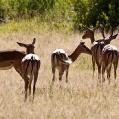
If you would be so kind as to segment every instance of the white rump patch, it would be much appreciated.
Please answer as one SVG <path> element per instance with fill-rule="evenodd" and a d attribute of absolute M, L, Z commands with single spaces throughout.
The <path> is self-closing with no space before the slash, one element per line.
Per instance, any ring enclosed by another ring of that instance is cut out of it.
<path fill-rule="evenodd" d="M 99 41 L 94 41 L 92 45 L 93 46 L 97 44 L 104 44 L 104 41 L 101 41 L 97 42 Z"/>
<path fill-rule="evenodd" d="M 69 64 L 73 63 L 73 62 L 70 58 L 67 60 L 64 61 L 67 62 Z"/>
<path fill-rule="evenodd" d="M 67 53 L 62 49 L 55 49 L 57 50 L 53 51 L 53 53 L 57 53 L 58 52 L 63 53 Z"/>
<path fill-rule="evenodd" d="M 118 49 L 114 46 L 110 44 L 109 44 L 105 46 L 104 45 L 103 52 L 106 50 L 117 50 L 118 52 Z"/>
<path fill-rule="evenodd" d="M 62 49 L 55 49 L 57 50 L 53 51 L 53 53 L 57 53 L 58 52 L 62 53 L 66 55 L 66 57 L 68 57 L 67 53 Z"/>
<path fill-rule="evenodd" d="M 32 58 L 33 56 L 33 59 L 38 60 L 40 60 L 38 56 L 34 54 L 27 54 L 22 60 L 23 63 L 25 60 L 28 60 Z"/>

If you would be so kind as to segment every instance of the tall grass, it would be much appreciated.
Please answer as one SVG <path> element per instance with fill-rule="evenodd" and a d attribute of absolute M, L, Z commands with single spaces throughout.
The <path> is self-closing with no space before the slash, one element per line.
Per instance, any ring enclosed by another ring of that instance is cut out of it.
<path fill-rule="evenodd" d="M 94 80 L 92 77 L 92 69 L 91 56 L 82 53 L 74 63 L 70 65 L 69 72 L 69 81 L 67 84 L 65 81 L 65 73 L 64 73 L 62 82 L 58 82 L 58 73 L 56 69 L 56 80 L 54 84 L 55 85 L 51 85 L 52 76 L 51 67 L 51 63 L 50 59 L 51 57 L 51 53 L 57 48 L 61 48 L 65 50 L 69 55 L 73 52 L 79 43 L 82 35 L 77 33 L 73 34 L 67 34 L 60 32 L 53 31 L 51 32 L 40 32 L 38 33 L 32 32 L 31 33 L 32 29 L 28 29 L 31 31 L 26 34 L 23 32 L 15 32 L 11 33 L 1 34 L 0 41 L 1 41 L 0 46 L 0 50 L 11 49 L 26 50 L 23 48 L 18 46 L 15 42 L 31 43 L 33 38 L 36 37 L 35 52 L 40 58 L 41 62 L 41 66 L 40 68 L 38 80 L 36 86 L 36 93 L 34 102 L 32 102 L 29 97 L 27 101 L 28 102 L 24 103 L 24 81 L 14 69 L 6 70 L 1 70 L 0 73 L 0 118 L 3 119 L 9 118 L 10 119 L 16 118 L 17 119 L 76 119 L 108 119 L 106 118 L 114 119 L 118 119 L 119 113 L 119 84 L 118 77 L 119 70 L 117 70 L 117 76 L 116 87 L 114 87 L 113 82 L 113 72 L 111 72 L 111 83 L 112 84 L 108 85 L 107 81 L 102 85 L 98 84 L 97 72 L 96 68 Z M 118 43 L 119 37 L 111 43 L 119 47 L 119 41 Z M 87 39 L 85 44 L 90 48 L 90 41 L 91 40 Z"/>

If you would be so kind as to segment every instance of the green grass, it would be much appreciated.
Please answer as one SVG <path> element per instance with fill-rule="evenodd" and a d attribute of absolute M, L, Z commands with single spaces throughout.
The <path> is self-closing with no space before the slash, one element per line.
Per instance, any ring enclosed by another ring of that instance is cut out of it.
<path fill-rule="evenodd" d="M 46 22 L 42 22 L 40 18 L 38 17 L 34 17 L 33 19 L 29 20 L 12 21 L 6 23 L 0 24 L 0 29 L 1 33 L 0 31 L 1 35 L 3 33 L 16 33 L 14 32 L 19 33 L 27 34 L 34 33 L 39 33 L 43 31 L 43 32 L 46 31 L 50 31 L 50 32 L 54 31 L 67 33 L 72 32 L 73 28 L 73 24 L 68 22 L 51 22 L 53 23 Z"/>

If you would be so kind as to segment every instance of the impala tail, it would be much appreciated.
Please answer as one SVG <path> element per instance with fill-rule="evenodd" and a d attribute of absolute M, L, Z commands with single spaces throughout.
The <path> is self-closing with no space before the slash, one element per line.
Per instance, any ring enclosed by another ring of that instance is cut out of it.
<path fill-rule="evenodd" d="M 58 64 L 60 62 L 64 64 L 68 65 L 72 63 L 72 61 L 66 54 L 58 52 L 54 53 L 53 53 L 52 57 L 53 55 L 53 60 L 55 60 Z"/>
<path fill-rule="evenodd" d="M 68 59 L 67 60 L 63 59 L 62 54 L 59 52 L 57 52 L 57 55 L 61 62 L 65 64 L 71 64 L 72 62 L 72 60 L 68 57 L 67 56 Z"/>

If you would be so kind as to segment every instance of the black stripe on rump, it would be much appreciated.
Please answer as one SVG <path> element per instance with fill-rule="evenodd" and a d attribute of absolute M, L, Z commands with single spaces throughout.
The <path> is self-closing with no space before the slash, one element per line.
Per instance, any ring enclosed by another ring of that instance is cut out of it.
<path fill-rule="evenodd" d="M 54 52 L 52 55 L 53 61 L 56 54 Z"/>
<path fill-rule="evenodd" d="M 110 52 L 108 55 L 108 60 L 111 54 Z"/>
<path fill-rule="evenodd" d="M 118 52 L 114 52 L 114 53 L 118 59 Z"/>
<path fill-rule="evenodd" d="M 66 62 L 63 58 L 63 54 L 59 52 L 58 54 L 57 52 L 57 55 L 60 61 L 65 64 L 70 64 Z"/>
<path fill-rule="evenodd" d="M 28 61 L 26 71 L 27 72 L 29 65 L 31 61 L 29 59 Z"/>
<path fill-rule="evenodd" d="M 31 60 L 31 67 L 32 65 L 31 74 L 32 74 L 34 62 L 34 59 L 32 55 Z"/>
<path fill-rule="evenodd" d="M 111 63 L 113 60 L 114 56 L 114 52 L 112 52 L 112 56 Z"/>

